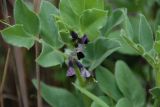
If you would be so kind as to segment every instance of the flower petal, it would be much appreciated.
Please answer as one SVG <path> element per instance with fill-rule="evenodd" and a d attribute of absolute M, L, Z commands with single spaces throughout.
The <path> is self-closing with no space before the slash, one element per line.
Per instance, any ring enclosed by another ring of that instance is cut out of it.
<path fill-rule="evenodd" d="M 87 78 L 91 76 L 90 72 L 85 68 L 82 68 L 81 73 L 82 76 Z"/>
<path fill-rule="evenodd" d="M 74 68 L 73 67 L 69 67 L 68 71 L 67 69 L 67 74 L 65 75 L 70 76 L 74 76 L 75 74 Z"/>

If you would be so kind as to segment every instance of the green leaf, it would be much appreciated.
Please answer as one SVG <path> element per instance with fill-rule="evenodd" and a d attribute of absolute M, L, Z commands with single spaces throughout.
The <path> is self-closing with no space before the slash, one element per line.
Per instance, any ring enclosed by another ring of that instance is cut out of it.
<path fill-rule="evenodd" d="M 155 41 L 154 46 L 154 48 L 159 55 L 160 53 L 160 39 L 159 41 Z"/>
<path fill-rule="evenodd" d="M 1 31 L 3 39 L 8 43 L 15 46 L 20 47 L 24 47 L 28 49 L 32 47 L 34 44 L 34 36 L 29 34 L 30 33 L 25 32 L 25 30 L 24 30 L 22 25 L 14 25 L 12 26 L 7 28 Z"/>
<path fill-rule="evenodd" d="M 134 107 L 144 107 L 145 101 L 145 91 L 137 79 L 127 65 L 122 61 L 117 61 L 115 71 L 116 71 L 115 74 L 117 83 L 120 90 L 126 98 L 127 98 L 132 102 Z"/>
<path fill-rule="evenodd" d="M 160 101 L 160 88 L 159 87 L 155 87 L 150 90 L 150 91 L 154 99 L 159 99 Z"/>
<path fill-rule="evenodd" d="M 118 88 L 115 77 L 114 76 L 109 70 L 101 66 L 99 66 L 96 70 L 96 78 L 98 82 L 98 84 L 101 90 L 116 101 L 118 101 L 122 96 L 122 95 L 119 89 Z"/>
<path fill-rule="evenodd" d="M 63 63 L 64 61 L 64 57 L 63 53 L 58 50 L 53 48 L 49 45 L 46 43 L 42 41 L 42 51 L 39 57 L 36 59 L 37 63 L 44 67 L 49 67 L 58 65 Z"/>
<path fill-rule="evenodd" d="M 74 97 L 71 93 L 66 90 L 61 88 L 53 87 L 47 85 L 42 82 L 41 83 L 41 90 L 42 96 L 47 103 L 52 107 L 78 107 L 78 105 L 75 95 Z M 36 88 L 37 88 L 37 82 L 36 80 L 32 80 L 33 83 Z"/>
<path fill-rule="evenodd" d="M 60 0 L 60 5 L 59 6 L 60 10 L 60 14 L 62 18 L 62 19 L 64 22 L 65 23 L 71 28 L 73 29 L 77 29 L 79 26 L 79 19 L 78 14 L 77 16 L 75 12 L 74 12 L 70 3 L 69 0 Z"/>
<path fill-rule="evenodd" d="M 155 40 L 158 41 L 160 40 L 160 26 L 158 26 L 158 28 L 156 32 Z"/>
<path fill-rule="evenodd" d="M 107 35 L 106 34 L 111 31 L 114 27 L 118 25 L 124 20 L 123 15 L 123 13 L 124 9 L 117 9 L 114 11 L 113 12 L 111 15 L 110 17 L 109 15 L 109 17 L 106 24 L 105 25 L 101 30 L 103 36 L 109 36 Z"/>
<path fill-rule="evenodd" d="M 80 18 L 80 22 L 81 30 L 83 33 L 88 35 L 89 39 L 90 40 L 92 41 L 93 40 L 97 37 L 99 36 L 99 29 L 103 27 L 103 26 L 106 22 L 107 16 L 107 12 L 102 10 L 96 9 L 89 9 L 85 11 L 84 11 Z"/>
<path fill-rule="evenodd" d="M 139 17 L 140 17 L 139 26 L 139 42 L 145 49 L 147 51 L 151 50 L 153 46 L 153 41 L 154 43 L 153 38 L 153 33 L 151 28 L 144 15 L 140 14 Z"/>
<path fill-rule="evenodd" d="M 132 103 L 126 98 L 121 98 L 123 99 L 120 99 L 116 105 L 116 107 L 133 107 Z M 134 106 L 137 107 L 139 106 Z"/>
<path fill-rule="evenodd" d="M 100 96 L 99 98 L 103 100 L 105 102 L 110 106 L 112 107 L 113 106 L 113 102 L 112 99 L 106 96 Z M 102 106 L 98 105 L 94 100 L 91 105 L 91 107 L 100 107 Z"/>
<path fill-rule="evenodd" d="M 93 9 L 91 8 L 102 9 L 103 11 L 104 7 L 104 0 L 85 0 L 85 9 Z"/>
<path fill-rule="evenodd" d="M 87 9 L 92 9 L 93 8 L 100 9 L 104 10 L 104 0 L 69 0 L 70 5 L 73 11 L 79 16 L 84 12 L 82 11 L 85 11 Z"/>
<path fill-rule="evenodd" d="M 85 1 L 88 1 L 86 0 L 69 0 L 70 3 L 73 11 L 74 11 L 79 17 L 84 10 L 85 8 Z"/>
<path fill-rule="evenodd" d="M 100 105 L 100 107 L 109 107 L 105 102 L 93 94 L 91 93 L 87 90 L 86 89 L 79 86 L 75 84 L 73 84 L 77 89 L 81 91 L 81 93 L 85 94 L 87 96 L 94 101 L 96 102 L 94 103 L 98 103 L 96 104 Z"/>
<path fill-rule="evenodd" d="M 111 40 L 103 38 L 98 38 L 96 41 L 89 43 L 86 47 L 84 51 L 85 57 L 83 60 L 83 64 L 87 66 L 90 66 L 89 69 L 91 71 L 93 70 L 103 62 L 106 58 L 107 57 L 114 52 L 119 48 L 119 46 L 118 42 Z"/>
<path fill-rule="evenodd" d="M 14 17 L 16 21 L 17 24 L 23 24 L 24 28 L 24 30 L 25 30 L 29 33 L 35 35 L 39 32 L 39 20 L 36 14 L 30 10 L 28 8 L 24 3 L 24 2 L 21 1 L 23 0 L 16 0 L 14 11 Z"/>
<path fill-rule="evenodd" d="M 118 52 L 123 53 L 121 54 L 133 55 L 137 55 L 137 52 L 127 43 L 125 43 L 127 42 L 123 40 L 123 36 L 122 36 L 124 32 L 122 32 L 118 30 L 117 30 L 115 31 L 114 31 L 110 33 L 109 34 L 107 37 L 109 39 L 116 40 L 120 42 L 120 45 L 121 43 L 119 50 L 118 48 Z"/>
<path fill-rule="evenodd" d="M 124 21 L 123 26 L 127 36 L 131 39 L 133 39 L 131 40 L 135 42 L 136 38 L 134 34 L 132 26 L 130 21 L 127 15 L 127 10 L 124 10 L 123 13 L 124 17 Z"/>
<path fill-rule="evenodd" d="M 154 29 L 155 27 L 155 32 L 157 30 L 159 25 L 160 25 L 160 19 L 159 21 L 160 17 L 160 11 L 159 9 L 156 15 L 155 24 Z M 160 0 L 159 0 L 159 1 L 160 1 Z"/>
<path fill-rule="evenodd" d="M 63 44 L 61 40 L 59 35 L 57 26 L 55 24 L 54 20 L 53 15 L 58 15 L 58 11 L 55 6 L 50 3 L 46 1 L 43 1 L 41 7 L 39 17 L 40 17 L 41 31 L 41 36 L 44 41 L 54 47 L 58 48 L 62 47 Z"/>

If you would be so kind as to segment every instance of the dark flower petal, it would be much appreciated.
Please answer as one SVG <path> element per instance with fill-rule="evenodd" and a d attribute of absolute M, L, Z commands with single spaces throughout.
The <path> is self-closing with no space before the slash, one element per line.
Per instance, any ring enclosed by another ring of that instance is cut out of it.
<path fill-rule="evenodd" d="M 87 44 L 89 41 L 88 37 L 86 36 L 88 35 L 84 35 L 81 39 L 82 44 Z"/>
<path fill-rule="evenodd" d="M 71 35 L 73 40 L 79 39 L 78 38 L 78 34 L 76 32 L 72 31 L 71 30 L 70 35 Z"/>
<path fill-rule="evenodd" d="M 81 75 L 86 78 L 90 77 L 91 75 L 89 71 L 85 68 L 82 68 L 81 71 Z"/>
<path fill-rule="evenodd" d="M 74 68 L 73 67 L 69 67 L 67 71 L 67 74 L 65 75 L 70 76 L 74 76 L 75 74 Z"/>
<path fill-rule="evenodd" d="M 83 67 L 83 66 L 80 62 L 76 61 L 76 63 L 79 69 L 82 69 Z"/>
<path fill-rule="evenodd" d="M 79 59 L 84 58 L 84 54 L 82 52 L 78 52 L 77 55 L 78 59 L 81 60 Z"/>
<path fill-rule="evenodd" d="M 69 67 L 73 67 L 73 63 L 70 59 L 68 63 Z"/>

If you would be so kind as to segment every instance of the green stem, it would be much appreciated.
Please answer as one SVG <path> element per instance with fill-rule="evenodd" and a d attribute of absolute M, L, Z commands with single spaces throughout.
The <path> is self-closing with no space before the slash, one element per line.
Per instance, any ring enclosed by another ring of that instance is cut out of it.
<path fill-rule="evenodd" d="M 156 68 L 156 86 L 160 88 L 160 68 L 159 66 L 157 70 Z"/>
<path fill-rule="evenodd" d="M 75 67 L 75 72 L 79 83 L 81 87 L 84 87 L 85 85 L 85 81 L 83 77 L 82 77 L 79 69 L 77 69 L 79 68 L 75 66 L 74 69 Z"/>
<path fill-rule="evenodd" d="M 160 105 L 159 100 L 157 99 L 155 99 L 153 107 L 159 107 Z"/>
<path fill-rule="evenodd" d="M 155 79 L 156 83 L 156 87 L 160 88 L 160 65 L 159 67 L 160 64 L 156 64 L 158 65 L 154 68 L 156 73 L 156 78 Z M 155 100 L 154 98 L 154 103 L 153 107 L 159 107 L 160 105 L 159 101 L 160 101 L 157 97 Z"/>
<path fill-rule="evenodd" d="M 85 81 L 85 80 L 82 76 L 78 67 L 74 66 L 76 75 L 79 83 L 80 87 L 84 88 L 86 84 Z M 82 95 L 82 98 L 85 105 L 85 107 L 89 107 L 90 105 L 89 101 L 91 100 L 87 97 L 88 96 Z"/>

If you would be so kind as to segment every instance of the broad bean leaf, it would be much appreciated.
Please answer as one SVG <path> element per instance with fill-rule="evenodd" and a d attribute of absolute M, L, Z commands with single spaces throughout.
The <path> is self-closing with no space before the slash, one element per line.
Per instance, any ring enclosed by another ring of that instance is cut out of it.
<path fill-rule="evenodd" d="M 119 50 L 118 48 L 118 52 L 122 53 L 123 54 L 133 55 L 137 55 L 137 53 L 127 42 L 126 44 L 126 40 L 125 42 L 122 37 L 121 37 L 123 33 L 124 32 L 119 31 L 121 30 L 118 30 L 114 31 L 110 33 L 109 34 L 107 37 L 109 39 L 116 40 L 120 42 L 120 45 L 121 43 Z"/>
<path fill-rule="evenodd" d="M 98 84 L 101 90 L 116 101 L 118 101 L 122 96 L 122 95 L 119 89 L 118 88 L 115 77 L 114 76 L 109 70 L 101 66 L 99 66 L 96 70 L 96 78 L 98 82 Z"/>
<path fill-rule="evenodd" d="M 153 98 L 158 99 L 160 100 L 160 88 L 159 87 L 155 87 L 150 90 L 150 91 L 153 96 Z"/>
<path fill-rule="evenodd" d="M 106 96 L 100 96 L 99 98 L 103 100 L 105 102 L 111 107 L 113 106 L 113 102 L 112 99 Z M 91 107 L 100 107 L 102 106 L 98 105 L 94 100 L 91 105 Z"/>
<path fill-rule="evenodd" d="M 145 49 L 147 51 L 151 50 L 153 47 L 153 41 L 154 43 L 153 38 L 153 33 L 151 28 L 144 15 L 140 14 L 139 17 L 140 17 L 139 26 L 139 42 Z"/>
<path fill-rule="evenodd" d="M 83 61 L 83 64 L 86 66 L 90 66 L 89 69 L 91 71 L 93 70 L 101 64 L 106 58 L 107 57 L 114 52 L 119 48 L 119 43 L 113 40 L 111 40 L 103 38 L 98 38 L 96 41 L 89 43 L 86 47 L 84 51 L 85 57 Z"/>
<path fill-rule="evenodd" d="M 60 10 L 60 14 L 62 18 L 63 21 L 65 21 L 63 22 L 67 24 L 69 28 L 74 29 L 78 29 L 79 25 L 79 19 L 78 15 L 74 12 L 70 3 L 70 0 L 60 0 L 60 5 L 59 6 Z"/>
<path fill-rule="evenodd" d="M 120 90 L 126 98 L 130 100 L 132 102 L 134 107 L 144 107 L 145 101 L 145 91 L 137 79 L 127 65 L 122 61 L 117 61 L 115 71 L 116 71 L 115 74 L 116 79 L 118 86 Z"/>
<path fill-rule="evenodd" d="M 158 41 L 160 40 L 160 26 L 158 26 L 158 28 L 156 32 L 155 40 Z"/>
<path fill-rule="evenodd" d="M 85 1 L 88 1 L 86 0 L 69 0 L 71 6 L 73 11 L 79 16 L 80 16 L 85 9 Z"/>
<path fill-rule="evenodd" d="M 35 13 L 28 9 L 28 8 L 22 0 L 16 0 L 14 10 L 14 17 L 16 21 L 17 24 L 23 24 L 24 28 L 24 30 L 25 30 L 29 33 L 35 35 L 39 32 L 39 21 L 38 17 Z"/>
<path fill-rule="evenodd" d="M 91 39 L 91 41 L 94 40 L 98 35 L 99 37 L 99 29 L 103 27 L 106 22 L 107 18 L 107 12 L 103 10 L 95 9 L 89 9 L 85 11 L 84 11 L 80 18 L 80 24 L 81 30 L 83 33 L 88 35 L 90 41 Z"/>
<path fill-rule="evenodd" d="M 102 35 L 104 36 L 108 36 L 107 33 L 111 31 L 114 27 L 118 25 L 124 20 L 123 15 L 123 13 L 124 9 L 117 9 L 113 11 L 113 12 L 109 17 L 106 24 L 105 25 L 101 30 Z"/>
<path fill-rule="evenodd" d="M 159 21 L 160 17 L 160 10 L 158 10 L 155 21 L 155 27 L 154 25 L 155 29 L 155 32 L 157 30 L 159 25 L 160 25 L 160 19 Z M 160 0 L 159 0 L 159 1 L 160 1 Z"/>
<path fill-rule="evenodd" d="M 64 61 L 64 57 L 63 53 L 56 49 L 52 47 L 43 41 L 42 42 L 42 51 L 38 58 L 36 59 L 37 63 L 44 67 L 49 67 L 58 65 L 63 63 Z"/>
<path fill-rule="evenodd" d="M 93 9 L 91 8 L 102 9 L 103 11 L 104 7 L 104 0 L 85 0 L 85 9 Z"/>
<path fill-rule="evenodd" d="M 41 31 L 41 36 L 44 41 L 50 45 L 56 48 L 60 48 L 63 44 L 59 35 L 57 26 L 55 24 L 54 20 L 53 15 L 57 15 L 59 14 L 57 9 L 56 8 L 55 6 L 50 3 L 46 1 L 43 1 L 41 7 L 39 17 L 40 17 Z"/>
<path fill-rule="evenodd" d="M 79 107 L 77 102 L 76 97 L 66 90 L 61 88 L 53 87 L 47 85 L 42 82 L 41 83 L 41 91 L 43 99 L 52 107 Z M 37 82 L 38 81 L 34 80 L 32 81 L 35 87 L 37 88 Z"/>
<path fill-rule="evenodd" d="M 159 41 L 155 41 L 154 46 L 154 48 L 159 55 L 160 53 L 160 39 Z"/>
<path fill-rule="evenodd" d="M 127 10 L 124 10 L 123 13 L 124 17 L 124 21 L 123 26 L 127 36 L 133 40 L 134 41 L 137 39 L 134 34 L 134 33 L 131 22 L 130 21 L 130 20 L 127 15 Z"/>
<path fill-rule="evenodd" d="M 1 31 L 3 39 L 8 43 L 15 46 L 20 47 L 24 47 L 28 49 L 32 47 L 34 44 L 34 40 L 35 40 L 34 36 L 28 33 L 24 30 L 23 25 L 17 25 L 19 24 L 15 25 L 14 25 L 5 29 Z"/>
<path fill-rule="evenodd" d="M 98 9 L 102 9 L 103 11 L 104 7 L 104 0 L 69 0 L 71 6 L 74 12 L 79 16 L 83 13 L 84 10 L 89 9 L 95 8 Z"/>
<path fill-rule="evenodd" d="M 80 90 L 80 92 L 84 94 L 90 98 L 91 99 L 97 104 L 101 107 L 109 107 L 108 104 L 107 104 L 102 100 L 90 92 L 84 88 L 81 87 L 76 84 L 73 84 L 75 87 L 76 88 L 79 90 Z"/>
<path fill-rule="evenodd" d="M 116 107 L 133 107 L 133 104 L 126 98 L 121 98 L 116 105 Z M 137 107 L 136 105 L 135 107 Z"/>

